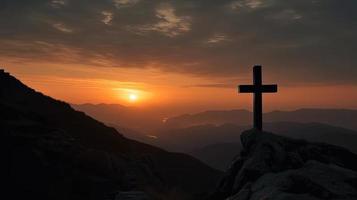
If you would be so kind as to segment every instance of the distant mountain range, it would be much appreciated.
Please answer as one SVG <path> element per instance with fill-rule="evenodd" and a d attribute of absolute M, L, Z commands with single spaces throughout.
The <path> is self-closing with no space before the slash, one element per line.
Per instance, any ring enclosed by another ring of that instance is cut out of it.
<path fill-rule="evenodd" d="M 241 132 L 250 128 L 250 126 L 240 126 L 233 124 L 224 124 L 219 126 L 211 125 L 203 125 L 180 129 L 171 129 L 159 134 L 161 136 L 151 143 L 155 145 L 171 151 L 184 152 L 189 153 L 205 162 L 211 166 L 222 170 L 226 169 L 231 160 L 241 151 L 240 138 L 240 134 Z M 319 123 L 307 123 L 285 122 L 264 123 L 264 127 L 266 131 L 270 131 L 284 136 L 316 142 L 322 142 L 345 147 L 356 153 L 357 153 L 357 131 L 352 130 L 328 125 Z"/>
<path fill-rule="evenodd" d="M 81 112 L 76 111 L 68 104 L 44 95 L 28 87 L 7 73 L 0 71 L 0 141 L 2 162 L 1 167 L 1 179 L 4 191 L 3 196 L 11 195 L 11 199 L 114 199 L 118 196 L 129 193 L 135 200 L 135 195 L 146 196 L 150 199 L 168 199 L 172 196 L 182 199 L 190 199 L 198 195 L 202 197 L 206 191 L 210 191 L 215 185 L 221 173 L 207 166 L 193 157 L 179 153 L 171 153 L 155 147 L 126 138 L 113 128 L 107 126 Z"/>
<path fill-rule="evenodd" d="M 248 126 L 252 124 L 252 112 L 245 110 L 207 111 L 191 114 L 185 114 L 177 116 L 163 118 L 165 117 L 154 113 L 150 110 L 142 110 L 135 108 L 127 107 L 117 104 L 82 104 L 80 105 L 71 105 L 76 109 L 84 112 L 91 116 L 108 124 L 115 125 L 126 129 L 135 131 L 138 133 L 142 132 L 143 135 L 156 135 L 165 130 L 187 128 L 194 126 L 214 125 L 219 126 L 225 124 L 234 124 L 240 126 Z M 322 123 L 334 126 L 355 130 L 357 130 L 357 110 L 349 109 L 324 109 L 314 108 L 308 109 L 304 108 L 292 111 L 276 111 L 265 113 L 263 117 L 265 123 L 274 122 L 287 122 L 310 123 Z M 137 123 L 139 121 L 142 123 Z"/>
<path fill-rule="evenodd" d="M 231 160 L 240 150 L 240 132 L 251 128 L 251 123 L 252 113 L 246 110 L 230 110 L 228 111 L 209 111 L 193 114 L 186 114 L 174 117 L 167 118 L 164 123 L 162 122 L 156 124 L 156 130 L 144 133 L 128 127 L 124 127 L 113 124 L 113 126 L 122 131 L 125 136 L 166 149 L 171 151 L 188 153 L 200 159 L 206 163 L 218 169 L 224 170 Z M 275 111 L 264 114 L 265 130 L 274 132 L 278 134 L 296 138 L 305 139 L 310 141 L 323 142 L 343 146 L 357 153 L 357 110 L 339 109 L 300 109 L 293 111 Z M 91 105 L 105 114 L 107 112 L 99 106 Z M 112 112 L 112 118 L 118 115 L 114 112 Z M 93 117 L 96 117 L 95 113 L 91 112 Z"/>
<path fill-rule="evenodd" d="M 251 124 L 252 118 L 252 113 L 246 110 L 229 110 L 227 111 L 206 111 L 198 113 L 190 114 L 185 114 L 168 118 L 165 120 L 164 127 L 168 129 L 187 128 L 193 126 L 208 125 L 206 124 L 217 125 L 221 125 L 229 123 L 232 124 L 238 124 L 242 126 Z"/>
<path fill-rule="evenodd" d="M 345 128 L 357 130 L 357 110 L 347 109 L 314 109 L 300 109 L 293 111 L 276 111 L 265 113 L 263 116 L 265 123 L 270 122 L 288 121 L 293 122 L 308 123 L 313 122 L 329 124 L 330 125 L 343 127 Z M 236 124 L 242 126 L 246 125 L 250 125 L 252 120 L 252 113 L 248 111 L 244 110 L 230 110 L 228 111 L 207 111 L 199 113 L 193 114 L 187 114 L 169 118 L 166 120 L 165 125 L 168 128 L 183 128 L 193 126 L 208 124 L 221 125 L 227 123 L 231 123 Z"/>

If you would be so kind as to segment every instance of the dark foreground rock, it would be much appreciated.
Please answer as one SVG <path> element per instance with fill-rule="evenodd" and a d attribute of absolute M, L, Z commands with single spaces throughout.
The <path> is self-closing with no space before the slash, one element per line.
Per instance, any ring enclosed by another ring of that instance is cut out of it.
<path fill-rule="evenodd" d="M 320 143 L 310 143 L 303 140 L 290 139 L 285 137 L 275 135 L 270 133 L 251 130 L 244 132 L 241 136 L 241 141 L 243 146 L 243 150 L 240 156 L 234 161 L 210 199 L 215 200 L 266 200 L 270 199 L 277 200 L 329 200 L 327 199 L 350 200 L 357 199 L 357 156 L 344 148 Z"/>

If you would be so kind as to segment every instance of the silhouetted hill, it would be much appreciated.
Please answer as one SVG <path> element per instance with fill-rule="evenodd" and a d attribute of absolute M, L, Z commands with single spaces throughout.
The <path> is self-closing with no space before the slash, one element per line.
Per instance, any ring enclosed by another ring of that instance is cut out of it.
<path fill-rule="evenodd" d="M 251 130 L 241 133 L 241 141 L 243 148 L 240 154 L 233 162 L 210 199 L 215 200 L 246 200 L 269 199 L 323 200 L 330 199 L 344 199 L 348 200 L 357 199 L 357 155 L 341 147 L 320 143 L 313 143 L 302 140 L 292 139 L 272 134 L 272 133 Z"/>
<path fill-rule="evenodd" d="M 277 111 L 266 113 L 264 116 L 266 122 L 283 121 L 298 122 L 305 123 L 314 122 L 327 124 L 329 125 L 342 127 L 350 129 L 357 130 L 357 110 L 347 109 L 308 109 L 304 108 L 306 109 L 301 109 L 293 111 Z"/>
<path fill-rule="evenodd" d="M 304 139 L 309 141 L 318 142 L 322 142 L 344 147 L 349 149 L 357 154 L 357 131 L 352 130 L 344 128 L 332 126 L 330 125 L 318 123 L 304 123 L 282 122 L 277 122 L 275 123 L 270 123 L 266 124 L 266 130 L 274 132 L 280 135 L 286 136 L 298 139 Z"/>
<path fill-rule="evenodd" d="M 190 154 L 195 157 L 198 158 L 204 162 L 217 169 L 224 170 L 226 170 L 230 163 L 234 158 L 234 157 L 238 155 L 242 148 L 240 142 L 232 143 L 227 143 L 229 142 L 225 143 L 220 143 L 212 144 L 193 150 Z"/>
<path fill-rule="evenodd" d="M 323 123 L 335 126 L 340 126 L 346 128 L 357 130 L 357 110 L 339 109 L 300 109 L 293 111 L 276 111 L 265 113 L 263 117 L 265 122 L 270 122 L 287 121 L 294 122 L 307 123 L 314 122 Z M 166 121 L 166 126 L 171 129 L 174 128 L 183 128 L 187 127 L 200 125 L 209 124 L 221 125 L 227 123 L 233 123 L 238 125 L 243 126 L 251 124 L 252 118 L 252 113 L 248 111 L 244 110 L 230 110 L 228 111 L 207 111 L 199 113 L 193 114 L 187 114 L 179 116 L 168 118 Z"/>
<path fill-rule="evenodd" d="M 115 124 L 107 124 L 111 127 L 115 128 L 118 132 L 122 133 L 125 137 L 138 141 L 149 144 L 155 143 L 153 142 L 158 138 L 155 136 L 151 135 L 140 132 L 126 127 L 122 127 Z"/>
<path fill-rule="evenodd" d="M 212 169 L 192 157 L 178 153 L 170 153 L 155 147 L 125 138 L 113 128 L 106 126 L 81 112 L 75 111 L 66 103 L 51 98 L 33 90 L 8 74 L 0 71 L 0 136 L 1 156 L 3 160 L 1 164 L 1 181 L 6 193 L 2 196 L 11 195 L 11 199 L 105 199 L 123 196 L 127 193 L 140 196 L 146 196 L 150 199 L 169 199 L 173 197 L 183 199 L 190 199 L 195 195 L 201 195 L 212 188 L 221 172 Z"/>
<path fill-rule="evenodd" d="M 240 126 L 233 124 L 225 124 L 220 126 L 210 125 L 195 126 L 187 128 L 170 130 L 159 134 L 160 136 L 156 139 L 154 144 L 160 147 L 180 152 L 186 152 L 200 159 L 211 166 L 224 170 L 228 165 L 235 154 L 240 151 L 241 146 L 239 144 L 240 132 L 249 128 L 249 126 Z M 349 149 L 354 152 L 357 152 L 357 131 L 341 128 L 319 123 L 306 123 L 286 122 L 264 123 L 264 129 L 281 135 L 299 139 L 304 139 L 315 142 L 322 142 L 342 146 Z M 227 153 L 224 156 L 222 152 Z"/>
<path fill-rule="evenodd" d="M 238 142 L 240 137 L 240 130 L 243 130 L 247 127 L 242 127 L 232 124 L 225 124 L 220 126 L 210 125 L 206 125 L 194 126 L 186 128 L 165 130 L 158 133 L 158 138 L 153 141 L 155 145 L 170 151 L 183 152 L 189 153 L 196 149 L 198 149 L 211 144 L 233 142 Z"/>

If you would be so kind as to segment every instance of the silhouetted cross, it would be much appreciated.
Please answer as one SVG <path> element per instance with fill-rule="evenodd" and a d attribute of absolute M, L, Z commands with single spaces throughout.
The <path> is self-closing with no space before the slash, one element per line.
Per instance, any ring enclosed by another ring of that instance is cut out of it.
<path fill-rule="evenodd" d="M 276 93 L 278 88 L 277 85 L 262 85 L 262 77 L 261 66 L 257 65 L 253 67 L 253 85 L 240 85 L 239 88 L 239 92 L 242 93 L 254 93 L 254 105 L 253 109 L 254 113 L 254 119 L 253 123 L 255 128 L 259 130 L 262 130 L 262 93 Z"/>

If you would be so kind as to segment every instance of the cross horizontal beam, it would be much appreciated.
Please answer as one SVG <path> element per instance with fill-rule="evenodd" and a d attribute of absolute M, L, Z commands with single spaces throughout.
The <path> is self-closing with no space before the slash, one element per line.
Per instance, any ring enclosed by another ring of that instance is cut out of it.
<path fill-rule="evenodd" d="M 276 93 L 278 88 L 276 84 L 272 85 L 239 85 L 239 93 Z"/>

